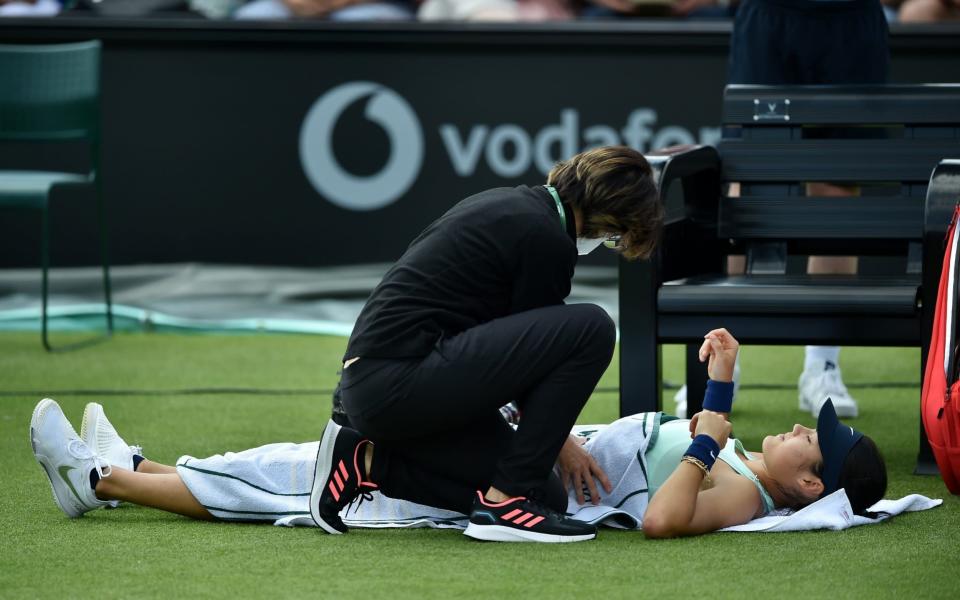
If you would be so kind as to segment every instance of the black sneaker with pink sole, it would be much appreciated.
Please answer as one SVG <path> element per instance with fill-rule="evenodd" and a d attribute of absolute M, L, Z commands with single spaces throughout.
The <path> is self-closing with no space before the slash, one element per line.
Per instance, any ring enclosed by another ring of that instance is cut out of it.
<path fill-rule="evenodd" d="M 311 516 L 318 526 L 328 533 L 335 534 L 347 533 L 347 528 L 338 514 L 359 496 L 376 490 L 378 486 L 364 479 L 363 472 L 364 450 L 369 442 L 357 431 L 347 427 L 342 427 L 331 420 L 327 425 L 320 441 L 310 502 Z"/>
<path fill-rule="evenodd" d="M 524 497 L 515 497 L 499 503 L 489 502 L 479 490 L 474 500 L 465 535 L 475 539 L 487 541 L 559 543 L 584 541 L 594 539 L 597 532 L 596 526 L 573 519 L 565 515 L 554 511 L 531 499 Z"/>

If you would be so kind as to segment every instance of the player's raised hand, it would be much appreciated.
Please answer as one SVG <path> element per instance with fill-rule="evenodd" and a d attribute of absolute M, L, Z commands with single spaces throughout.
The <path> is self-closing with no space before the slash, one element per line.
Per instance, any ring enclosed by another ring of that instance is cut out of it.
<path fill-rule="evenodd" d="M 708 361 L 708 375 L 713 381 L 728 382 L 733 380 L 734 367 L 740 343 L 723 327 L 709 332 L 704 337 L 704 341 L 699 350 L 699 358 L 700 362 Z"/>

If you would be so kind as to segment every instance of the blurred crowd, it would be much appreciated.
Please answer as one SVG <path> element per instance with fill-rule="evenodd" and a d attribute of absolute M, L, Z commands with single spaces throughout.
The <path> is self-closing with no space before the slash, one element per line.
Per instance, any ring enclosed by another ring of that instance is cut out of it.
<path fill-rule="evenodd" d="M 699 19 L 731 18 L 736 14 L 738 0 L 0 0 L 0 16 L 52 16 L 68 13 L 82 13 L 131 17 L 174 13 L 216 19 L 316 19 L 336 21 L 435 21 L 512 22 L 647 18 L 665 17 Z M 920 23 L 960 21 L 960 0 L 882 0 L 889 22 Z"/>

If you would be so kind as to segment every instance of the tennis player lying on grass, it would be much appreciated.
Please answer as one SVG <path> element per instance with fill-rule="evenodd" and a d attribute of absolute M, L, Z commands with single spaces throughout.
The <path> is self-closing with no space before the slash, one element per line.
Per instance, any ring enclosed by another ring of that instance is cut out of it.
<path fill-rule="evenodd" d="M 872 440 L 838 421 L 831 402 L 826 403 L 815 430 L 798 424 L 789 432 L 764 437 L 761 452 L 747 453 L 738 440 L 730 439 L 731 425 L 725 417 L 730 408 L 732 372 L 739 344 L 725 329 L 708 333 L 700 351 L 701 360 L 708 360 L 709 386 L 705 403 L 724 412 L 705 410 L 686 421 L 651 412 L 624 418 L 604 428 L 583 445 L 572 436 L 558 460 L 558 469 L 568 489 L 567 512 L 589 521 L 587 513 L 604 507 L 584 505 L 584 490 L 592 503 L 615 507 L 641 524 L 646 536 L 655 538 L 702 534 L 749 521 L 780 507 L 799 508 L 843 487 L 858 515 L 883 497 L 886 487 L 886 465 Z M 309 505 L 319 443 L 278 444 L 202 459 L 183 456 L 175 467 L 148 461 L 118 435 L 98 403 L 87 404 L 78 436 L 55 401 L 44 398 L 34 410 L 30 434 L 35 455 L 51 482 L 56 503 L 71 518 L 115 501 L 125 501 L 203 520 L 270 522 L 311 525 Z M 499 525 L 508 531 L 535 517 L 505 513 Z M 354 506 L 344 510 L 344 518 L 353 526 L 373 517 Z M 380 511 L 396 515 L 404 501 L 379 497 Z M 601 499 L 594 477 L 606 493 Z"/>

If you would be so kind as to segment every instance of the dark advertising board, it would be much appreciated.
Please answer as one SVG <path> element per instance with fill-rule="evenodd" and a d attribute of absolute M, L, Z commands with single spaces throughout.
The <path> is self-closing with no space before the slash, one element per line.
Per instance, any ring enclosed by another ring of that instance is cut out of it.
<path fill-rule="evenodd" d="M 260 264 L 319 265 L 383 262 L 395 259 L 418 231 L 459 199 L 488 187 L 541 183 L 552 163 L 593 145 L 626 144 L 644 151 L 673 144 L 714 142 L 719 136 L 718 121 L 726 68 L 726 29 L 650 31 L 594 28 L 587 31 L 483 29 L 450 33 L 369 31 L 359 38 L 320 29 L 241 30 L 156 28 L 129 33 L 116 26 L 97 31 L 48 26 L 2 30 L 6 39 L 37 42 L 97 35 L 103 39 L 103 172 L 111 226 L 112 260 L 118 264 L 191 261 Z M 62 193 L 54 200 L 55 262 L 60 265 L 95 263 L 94 220 L 83 193 Z M 36 216 L 5 212 L 0 227 L 0 267 L 36 264 Z M 0 153 L 5 163 L 24 167 L 31 158 L 63 168 L 82 166 L 81 153 L 20 148 Z M 903 81 L 948 80 L 950 56 L 920 61 L 907 53 Z"/>

